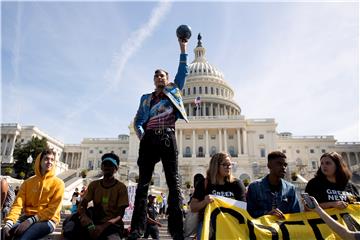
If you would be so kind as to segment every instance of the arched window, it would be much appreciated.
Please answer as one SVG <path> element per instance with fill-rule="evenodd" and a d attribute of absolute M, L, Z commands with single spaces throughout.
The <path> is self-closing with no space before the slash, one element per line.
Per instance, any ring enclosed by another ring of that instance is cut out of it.
<path fill-rule="evenodd" d="M 263 159 L 265 157 L 266 153 L 266 152 L 265 148 L 261 148 L 260 151 L 260 155 Z"/>
<path fill-rule="evenodd" d="M 211 89 L 211 94 L 214 94 L 214 90 L 212 86 Z"/>
<path fill-rule="evenodd" d="M 219 95 L 219 90 L 220 89 L 216 88 L 216 95 Z"/>
<path fill-rule="evenodd" d="M 184 97 L 186 92 L 185 89 L 182 90 L 183 95 Z"/>
<path fill-rule="evenodd" d="M 195 96 L 196 92 L 196 87 L 193 87 L 193 93 Z"/>
<path fill-rule="evenodd" d="M 200 85 L 199 90 L 199 94 L 202 94 L 202 87 Z"/>
<path fill-rule="evenodd" d="M 185 153 L 184 157 L 191 157 L 191 149 L 188 145 L 185 149 Z"/>
<path fill-rule="evenodd" d="M 230 146 L 229 149 L 229 153 L 231 157 L 237 157 L 237 155 L 236 155 L 234 146 Z"/>
<path fill-rule="evenodd" d="M 312 160 L 311 162 L 312 170 L 317 170 L 318 168 L 318 161 L 316 160 Z"/>
<path fill-rule="evenodd" d="M 212 145 L 210 154 L 211 158 L 215 153 L 216 155 L 216 148 L 217 147 L 213 146 Z"/>
<path fill-rule="evenodd" d="M 189 87 L 188 90 L 188 94 L 186 95 L 190 95 L 191 94 L 190 89 Z"/>
<path fill-rule="evenodd" d="M 208 87 L 206 85 L 205 90 L 205 94 L 208 94 Z"/>
<path fill-rule="evenodd" d="M 88 162 L 88 169 L 91 169 L 92 171 L 93 167 L 93 162 L 94 161 L 90 160 Z"/>
<path fill-rule="evenodd" d="M 198 149 L 198 157 L 204 157 L 203 147 L 200 146 Z"/>
<path fill-rule="evenodd" d="M 253 174 L 255 177 L 259 174 L 260 170 L 259 164 L 255 162 L 253 163 L 252 164 L 252 168 Z"/>

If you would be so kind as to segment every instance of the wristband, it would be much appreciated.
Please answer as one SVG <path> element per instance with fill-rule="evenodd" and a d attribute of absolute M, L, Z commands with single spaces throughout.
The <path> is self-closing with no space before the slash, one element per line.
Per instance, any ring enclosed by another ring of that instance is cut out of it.
<path fill-rule="evenodd" d="M 38 221 L 37 217 L 35 216 L 37 215 L 30 217 L 26 220 L 30 222 L 30 224 L 32 224 Z"/>
<path fill-rule="evenodd" d="M 5 227 L 6 227 L 10 229 L 12 228 L 13 224 L 14 223 L 10 220 L 6 221 L 4 228 Z"/>
<path fill-rule="evenodd" d="M 95 230 L 95 226 L 92 222 L 91 224 L 87 225 L 87 229 L 90 231 L 91 231 Z"/>

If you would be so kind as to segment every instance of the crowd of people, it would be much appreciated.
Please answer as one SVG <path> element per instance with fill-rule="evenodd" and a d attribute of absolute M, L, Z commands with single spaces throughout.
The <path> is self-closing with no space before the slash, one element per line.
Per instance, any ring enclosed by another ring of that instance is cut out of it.
<path fill-rule="evenodd" d="M 159 226 L 163 225 L 158 219 L 166 217 L 168 221 L 168 231 L 174 240 L 184 240 L 184 215 L 187 203 L 183 200 L 178 171 L 178 152 L 175 134 L 175 124 L 178 118 L 188 121 L 181 94 L 188 71 L 186 48 L 188 39 L 179 39 L 180 57 L 178 70 L 173 83 L 169 81 L 169 73 L 162 69 L 155 70 L 153 78 L 155 89 L 152 93 L 142 95 L 137 113 L 134 120 L 134 129 L 140 141 L 139 155 L 137 163 L 139 170 L 139 175 L 130 230 L 127 237 L 130 240 L 145 237 L 159 238 Z M 220 196 L 246 202 L 247 210 L 251 217 L 256 218 L 266 215 L 273 215 L 280 219 L 284 219 L 284 214 L 300 212 L 300 203 L 294 185 L 284 179 L 288 165 L 286 155 L 278 151 L 268 153 L 267 164 L 269 173 L 262 178 L 254 181 L 246 188 L 243 183 L 232 174 L 233 163 L 230 156 L 223 152 L 217 153 L 212 156 L 205 176 L 198 174 L 194 176 L 194 190 L 189 201 L 189 211 L 199 213 L 200 219 L 195 238 L 201 239 L 202 220 L 206 206 L 213 201 L 213 196 Z M 15 198 L 15 192 L 5 181 L 1 181 L 1 213 L 5 223 L 2 229 L 2 239 L 39 239 L 54 231 L 60 220 L 60 213 L 64 191 L 64 182 L 55 175 L 55 153 L 50 149 L 46 149 L 35 159 L 35 175 L 24 181 Z M 63 234 L 66 239 L 121 239 L 127 236 L 123 220 L 124 213 L 130 202 L 126 186 L 113 175 L 119 170 L 120 159 L 115 153 L 106 153 L 101 158 L 101 169 L 104 177 L 94 181 L 80 191 L 76 190 L 72 197 L 72 215 L 63 222 Z M 359 233 L 352 233 L 331 221 L 321 208 L 333 208 L 344 209 L 350 204 L 360 202 L 360 195 L 355 185 L 350 182 L 351 174 L 341 156 L 336 151 L 321 155 L 320 166 L 314 178 L 309 181 L 305 191 L 313 197 L 316 212 L 337 232 L 349 239 L 359 239 Z M 163 193 L 158 196 L 148 195 L 148 192 L 155 166 L 161 160 L 168 188 L 168 195 Z M 311 210 L 305 205 L 305 210 Z"/>
<path fill-rule="evenodd" d="M 212 156 L 205 177 L 201 174 L 195 174 L 194 179 L 194 190 L 190 197 L 188 211 L 200 213 L 200 219 L 194 239 L 201 239 L 202 221 L 204 210 L 208 204 L 213 201 L 213 196 L 220 196 L 237 200 L 247 202 L 247 211 L 254 219 L 266 215 L 273 215 L 280 219 L 284 218 L 284 214 L 300 212 L 300 203 L 294 185 L 284 179 L 286 174 L 287 164 L 287 158 L 282 152 L 276 151 L 268 154 L 268 165 L 269 173 L 262 178 L 254 181 L 246 188 L 243 182 L 233 176 L 231 171 L 233 164 L 229 155 L 223 152 L 217 153 Z M 15 192 L 4 178 L 1 182 L 2 192 L 1 196 L 2 216 L 5 222 L 2 232 L 3 239 L 10 239 L 13 235 L 21 239 L 38 239 L 52 232 L 60 219 L 61 202 L 64 194 L 64 183 L 54 175 L 54 153 L 48 148 L 35 159 L 35 176 L 28 179 L 22 184 L 15 198 Z M 126 231 L 122 219 L 126 208 L 129 204 L 127 189 L 125 185 L 116 179 L 114 175 L 119 167 L 119 157 L 113 153 L 107 153 L 102 156 L 101 169 L 103 173 L 103 178 L 90 183 L 86 190 L 85 186 L 80 193 L 76 188 L 72 198 L 73 205 L 77 206 L 73 213 L 64 224 L 64 235 L 66 239 L 120 239 L 126 236 Z M 344 209 L 350 204 L 360 202 L 360 197 L 357 187 L 350 181 L 351 173 L 341 156 L 335 152 L 322 154 L 320 161 L 320 166 L 313 179 L 309 181 L 305 189 L 315 204 L 315 208 L 310 208 L 304 203 L 304 211 L 315 211 L 336 232 L 347 239 L 359 239 L 359 232 L 351 232 L 328 216 L 323 209 L 330 208 Z M 166 194 L 162 193 L 158 195 L 148 195 L 144 213 L 146 220 L 142 237 L 146 238 L 159 239 L 159 228 L 162 224 L 158 219 L 165 218 L 169 213 Z"/>

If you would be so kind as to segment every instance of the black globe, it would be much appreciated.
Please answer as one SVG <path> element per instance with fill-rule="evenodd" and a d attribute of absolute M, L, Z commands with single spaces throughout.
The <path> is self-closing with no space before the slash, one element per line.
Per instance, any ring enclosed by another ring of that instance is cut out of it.
<path fill-rule="evenodd" d="M 186 25 L 181 25 L 177 28 L 176 33 L 177 37 L 180 39 L 190 39 L 191 35 L 191 30 L 190 26 Z"/>

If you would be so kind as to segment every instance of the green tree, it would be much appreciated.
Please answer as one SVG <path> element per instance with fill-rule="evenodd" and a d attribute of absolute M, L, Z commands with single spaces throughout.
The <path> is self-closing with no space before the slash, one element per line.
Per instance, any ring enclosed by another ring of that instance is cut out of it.
<path fill-rule="evenodd" d="M 14 170 L 17 178 L 25 178 L 25 179 L 33 175 L 34 175 L 34 169 L 35 159 L 38 155 L 39 154 L 48 147 L 46 138 L 41 139 L 37 137 L 32 137 L 32 139 L 26 143 L 25 144 L 17 143 L 15 147 L 13 156 L 15 161 L 14 166 Z M 30 155 L 33 159 L 33 163 L 27 163 L 27 160 Z M 24 173 L 20 175 L 20 173 Z"/>
<path fill-rule="evenodd" d="M 86 178 L 87 176 L 88 170 L 87 169 L 83 169 L 80 174 L 82 177 L 82 178 Z"/>
<path fill-rule="evenodd" d="M 10 167 L 6 167 L 4 171 L 4 174 L 7 175 L 11 175 L 13 171 L 14 170 Z"/>

